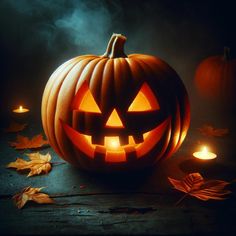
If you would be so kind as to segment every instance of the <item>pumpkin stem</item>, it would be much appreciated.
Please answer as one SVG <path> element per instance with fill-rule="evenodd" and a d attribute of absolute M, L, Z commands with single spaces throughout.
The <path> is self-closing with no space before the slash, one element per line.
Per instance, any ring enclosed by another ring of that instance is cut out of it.
<path fill-rule="evenodd" d="M 126 37 L 120 34 L 113 33 L 113 34 L 109 41 L 106 51 L 103 55 L 103 57 L 115 58 L 122 57 L 127 57 L 127 56 L 124 52 L 124 45 L 126 41 Z"/>
<path fill-rule="evenodd" d="M 230 59 L 230 48 L 228 47 L 224 47 L 224 51 L 223 60 L 227 61 L 228 60 Z"/>

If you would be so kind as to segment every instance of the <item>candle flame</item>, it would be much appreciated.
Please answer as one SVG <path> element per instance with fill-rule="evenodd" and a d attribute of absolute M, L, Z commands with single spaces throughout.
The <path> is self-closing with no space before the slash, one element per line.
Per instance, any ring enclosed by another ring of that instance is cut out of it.
<path fill-rule="evenodd" d="M 13 110 L 11 110 L 15 113 L 24 113 L 29 112 L 29 109 L 26 108 L 21 105 L 19 107 Z"/>
<path fill-rule="evenodd" d="M 208 150 L 206 146 L 203 146 L 202 151 L 204 153 L 208 153 Z"/>

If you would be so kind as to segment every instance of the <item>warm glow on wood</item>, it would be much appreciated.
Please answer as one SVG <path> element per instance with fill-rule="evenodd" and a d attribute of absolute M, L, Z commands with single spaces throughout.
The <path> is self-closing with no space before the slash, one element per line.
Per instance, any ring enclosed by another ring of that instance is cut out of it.
<path fill-rule="evenodd" d="M 96 102 L 93 97 L 93 96 L 90 91 L 91 90 L 87 90 L 87 91 L 84 96 L 79 107 L 79 110 L 87 112 L 100 113 L 101 113 L 101 112 Z"/>
<path fill-rule="evenodd" d="M 194 151 L 193 156 L 199 159 L 206 160 L 208 160 L 215 159 L 217 156 L 215 153 L 209 152 L 206 146 L 203 146 L 202 150 L 198 152 L 195 152 Z"/>
<path fill-rule="evenodd" d="M 122 127 L 122 128 L 124 127 L 120 118 L 119 117 L 118 113 L 117 113 L 116 109 L 114 109 L 108 119 L 106 123 L 106 126 L 109 127 Z"/>
<path fill-rule="evenodd" d="M 29 109 L 22 107 L 24 106 L 19 106 L 19 108 L 13 110 L 14 113 L 25 113 L 29 111 Z"/>

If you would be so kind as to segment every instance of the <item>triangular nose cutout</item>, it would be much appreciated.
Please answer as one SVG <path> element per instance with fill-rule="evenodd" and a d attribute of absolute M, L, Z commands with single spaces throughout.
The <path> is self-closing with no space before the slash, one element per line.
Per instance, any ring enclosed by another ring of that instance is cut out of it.
<path fill-rule="evenodd" d="M 113 110 L 106 123 L 106 127 L 119 127 L 124 128 L 124 127 L 120 118 L 119 117 L 118 113 L 117 113 L 116 109 L 113 109 Z"/>

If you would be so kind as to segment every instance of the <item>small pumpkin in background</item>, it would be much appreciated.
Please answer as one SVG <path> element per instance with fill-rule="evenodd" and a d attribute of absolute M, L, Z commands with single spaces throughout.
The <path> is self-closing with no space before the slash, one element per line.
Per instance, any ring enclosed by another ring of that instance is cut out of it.
<path fill-rule="evenodd" d="M 113 34 L 108 44 L 105 54 L 101 56 L 89 55 L 79 56 L 64 63 L 51 75 L 44 92 L 42 102 L 42 119 L 44 130 L 51 145 L 59 156 L 70 163 L 86 170 L 101 171 L 126 170 L 137 169 L 153 165 L 157 161 L 171 156 L 180 146 L 186 136 L 190 120 L 190 113 L 189 102 L 186 90 L 181 80 L 177 74 L 167 63 L 156 57 L 140 54 L 125 55 L 124 51 L 125 37 L 119 34 Z"/>
<path fill-rule="evenodd" d="M 214 101 L 221 102 L 225 104 L 232 104 L 235 102 L 236 94 L 236 59 L 232 59 L 230 56 L 230 49 L 225 46 L 223 55 L 213 56 L 207 58 L 200 63 L 196 71 L 194 80 L 196 88 L 200 96 L 210 101 Z"/>

